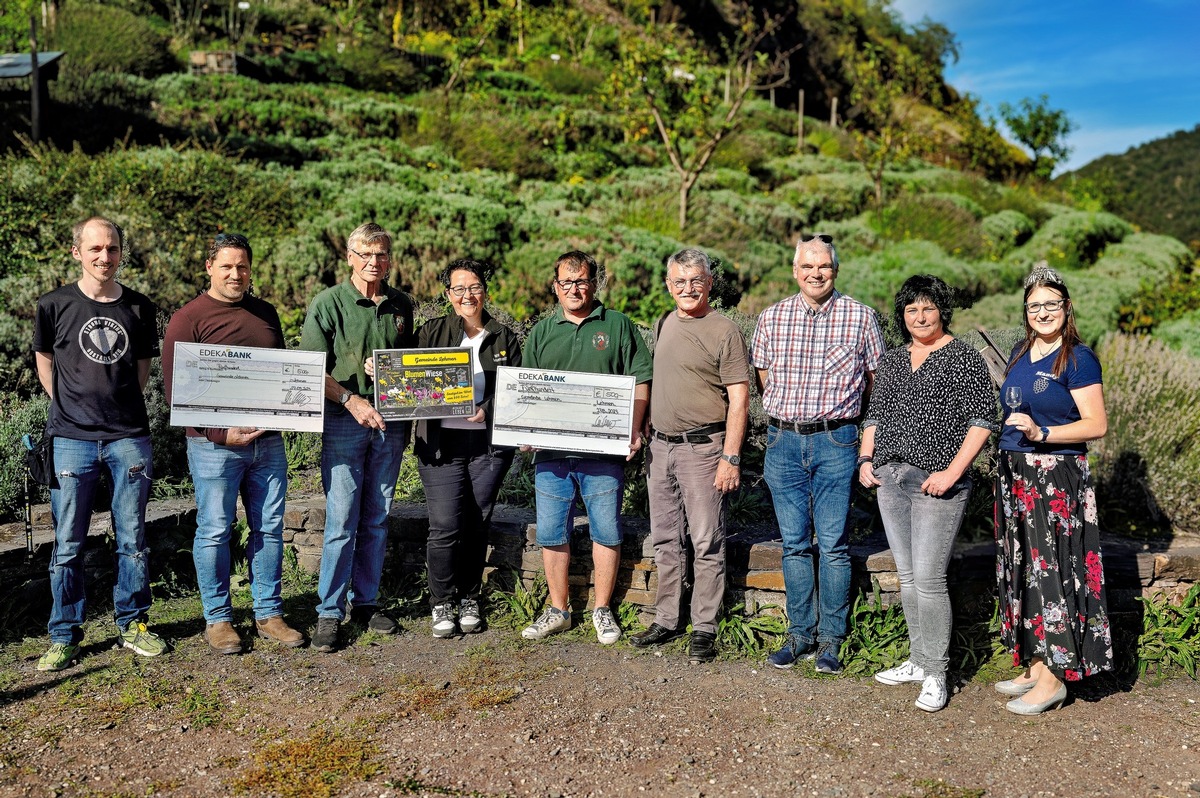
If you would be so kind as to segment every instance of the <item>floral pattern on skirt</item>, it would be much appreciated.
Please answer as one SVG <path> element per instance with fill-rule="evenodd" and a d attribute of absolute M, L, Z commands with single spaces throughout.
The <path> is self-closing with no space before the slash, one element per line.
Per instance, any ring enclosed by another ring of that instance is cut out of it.
<path fill-rule="evenodd" d="M 1013 652 L 1014 665 L 1024 667 L 1037 656 L 1059 677 L 1069 682 L 1113 668 L 1112 637 L 1107 611 L 1095 497 L 1086 456 L 1040 454 L 1000 451 L 997 481 L 997 572 L 1002 643 Z"/>

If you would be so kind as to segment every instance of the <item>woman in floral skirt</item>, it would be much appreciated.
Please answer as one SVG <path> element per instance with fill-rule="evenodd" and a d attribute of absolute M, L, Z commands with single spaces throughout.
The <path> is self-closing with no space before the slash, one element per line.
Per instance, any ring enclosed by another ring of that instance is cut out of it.
<path fill-rule="evenodd" d="M 1068 291 L 1059 273 L 1040 265 L 1025 281 L 1024 308 L 1026 339 L 1014 348 L 1001 392 L 1002 402 L 1016 408 L 1006 420 L 1001 438 L 997 485 L 997 568 L 1002 642 L 1013 652 L 1014 664 L 1025 669 L 1019 676 L 995 685 L 999 692 L 1013 697 L 1006 709 L 1017 714 L 1034 715 L 1060 706 L 1067 697 L 1066 683 L 1112 668 L 1113 654 L 1105 596 L 1095 496 L 1087 459 L 1087 442 L 1101 438 L 1107 430 L 1100 364 L 1092 350 L 1080 342 Z"/>

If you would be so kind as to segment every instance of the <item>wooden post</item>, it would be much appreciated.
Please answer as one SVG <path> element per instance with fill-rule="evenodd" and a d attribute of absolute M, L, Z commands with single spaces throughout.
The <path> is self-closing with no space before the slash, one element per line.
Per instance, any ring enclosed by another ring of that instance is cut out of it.
<path fill-rule="evenodd" d="M 838 99 L 836 96 L 832 99 L 830 117 L 830 125 L 833 129 L 837 127 L 837 115 Z"/>
<path fill-rule="evenodd" d="M 769 91 L 769 96 L 770 104 L 775 108 L 775 88 L 776 87 L 772 86 Z"/>
<path fill-rule="evenodd" d="M 730 84 L 731 78 L 730 71 L 728 68 L 725 73 L 724 90 L 724 103 L 729 105 L 730 99 Z"/>
<path fill-rule="evenodd" d="M 29 18 L 30 30 L 31 84 L 31 133 L 32 141 L 36 143 L 40 142 L 42 114 L 41 91 L 36 34 L 36 17 L 31 14 Z"/>
<path fill-rule="evenodd" d="M 518 55 L 524 55 L 524 35 L 523 12 L 523 7 L 522 0 L 517 0 L 516 5 L 518 33 Z"/>
<path fill-rule="evenodd" d="M 797 139 L 797 152 L 803 152 L 804 140 L 804 120 L 805 92 L 801 88 L 798 93 L 798 116 Z"/>

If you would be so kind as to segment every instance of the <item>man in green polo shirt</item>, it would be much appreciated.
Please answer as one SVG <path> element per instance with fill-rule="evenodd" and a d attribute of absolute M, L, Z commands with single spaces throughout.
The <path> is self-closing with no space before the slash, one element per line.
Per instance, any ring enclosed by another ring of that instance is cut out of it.
<path fill-rule="evenodd" d="M 543 563 L 550 595 L 542 614 L 521 633 L 525 639 L 538 640 L 571 627 L 568 587 L 573 512 L 577 493 L 582 499 L 589 518 L 593 550 L 595 602 L 593 621 L 599 643 L 608 645 L 619 639 L 622 634 L 610 607 L 620 557 L 621 535 L 619 520 L 624 484 L 624 462 L 621 458 L 542 450 L 535 455 L 537 542 L 542 548 Z M 630 459 L 642 448 L 644 420 L 649 403 L 653 365 L 648 348 L 632 322 L 622 314 L 605 308 L 596 298 L 598 265 L 590 255 L 574 250 L 557 258 L 552 286 L 560 303 L 554 313 L 533 328 L 522 351 L 523 365 L 535 368 L 636 376 Z"/>
<path fill-rule="evenodd" d="M 378 608 L 378 593 L 386 547 L 387 519 L 410 428 L 409 422 L 386 422 L 374 408 L 372 379 L 366 365 L 374 350 L 416 347 L 412 298 L 387 284 L 392 237 L 378 225 L 368 222 L 351 233 L 347 243 L 347 259 L 352 270 L 349 280 L 322 291 L 310 305 L 303 329 L 300 349 L 326 352 L 325 409 L 321 470 L 326 499 L 326 519 L 318 588 L 318 623 L 310 643 L 317 651 L 330 652 L 337 646 L 339 624 L 345 618 L 347 601 L 352 607 L 351 619 L 381 633 L 397 633 L 397 622 Z"/>

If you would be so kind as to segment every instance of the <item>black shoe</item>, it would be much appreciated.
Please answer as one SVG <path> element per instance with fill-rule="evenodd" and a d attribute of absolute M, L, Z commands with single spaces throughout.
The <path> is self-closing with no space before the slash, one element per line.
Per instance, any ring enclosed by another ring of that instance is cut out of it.
<path fill-rule="evenodd" d="M 633 635 L 629 637 L 631 644 L 639 648 L 659 645 L 679 637 L 684 633 L 682 629 L 669 629 L 653 622 L 650 627 L 644 631 Z"/>
<path fill-rule="evenodd" d="M 689 662 L 697 663 L 712 661 L 717 655 L 716 637 L 713 633 L 698 631 L 694 631 L 691 636 L 688 650 Z"/>
<path fill-rule="evenodd" d="M 351 621 L 367 628 L 368 630 L 382 634 L 396 634 L 399 630 L 399 626 L 396 620 L 389 614 L 372 605 L 354 607 L 351 612 Z"/>
<path fill-rule="evenodd" d="M 338 629 L 339 623 L 336 618 L 318 617 L 316 629 L 311 638 L 311 647 L 319 652 L 326 653 L 332 652 L 336 648 L 338 640 Z"/>

